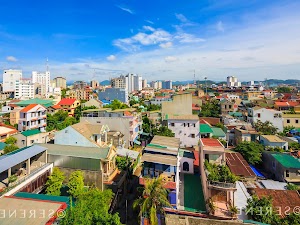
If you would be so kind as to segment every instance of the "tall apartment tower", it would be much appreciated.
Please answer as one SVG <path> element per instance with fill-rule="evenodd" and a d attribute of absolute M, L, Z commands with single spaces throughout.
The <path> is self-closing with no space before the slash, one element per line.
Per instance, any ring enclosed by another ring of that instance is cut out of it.
<path fill-rule="evenodd" d="M 45 96 L 49 89 L 50 85 L 50 73 L 49 71 L 43 72 L 32 71 L 32 82 L 40 85 L 41 87 L 41 95 L 44 96 Z"/>
<path fill-rule="evenodd" d="M 22 70 L 18 70 L 10 69 L 8 70 L 4 70 L 3 75 L 3 91 L 4 93 L 9 92 L 14 92 L 15 90 L 16 81 L 21 79 L 22 77 Z"/>
<path fill-rule="evenodd" d="M 27 100 L 30 99 L 34 98 L 35 91 L 34 86 L 31 79 L 27 79 L 23 78 L 24 79 L 16 80 L 15 85 L 15 93 L 14 97 L 17 99 Z"/>
<path fill-rule="evenodd" d="M 99 82 L 95 80 L 92 80 L 90 85 L 93 89 L 97 89 L 95 88 L 99 87 Z"/>
<path fill-rule="evenodd" d="M 111 87 L 114 88 L 118 88 L 127 89 L 126 84 L 126 77 L 122 75 L 120 77 L 116 78 L 112 78 L 111 81 Z"/>
<path fill-rule="evenodd" d="M 66 89 L 67 85 L 66 84 L 66 78 L 62 77 L 55 77 L 53 80 L 56 88 Z"/>

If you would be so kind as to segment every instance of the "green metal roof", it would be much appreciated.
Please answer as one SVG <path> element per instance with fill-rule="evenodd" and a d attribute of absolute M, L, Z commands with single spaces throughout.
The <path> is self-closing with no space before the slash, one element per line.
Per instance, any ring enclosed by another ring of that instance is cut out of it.
<path fill-rule="evenodd" d="M 242 117 L 243 116 L 242 112 L 229 112 L 229 115 L 235 117 Z"/>
<path fill-rule="evenodd" d="M 106 159 L 108 155 L 110 148 L 111 147 L 92 147 L 74 146 L 68 145 L 48 144 L 36 144 L 36 145 L 44 147 L 48 149 L 47 152 L 50 155 L 68 156 L 81 158 L 100 159 Z"/>
<path fill-rule="evenodd" d="M 31 99 L 22 101 L 15 103 L 16 105 L 25 107 L 26 106 L 30 105 L 31 104 L 38 104 L 42 105 L 47 108 L 48 107 L 52 106 L 53 104 L 54 106 L 53 100 L 49 100 L 45 99 L 33 98 L 35 99 Z"/>
<path fill-rule="evenodd" d="M 149 143 L 151 144 L 146 145 L 150 147 L 161 148 L 166 148 L 168 147 L 156 144 L 153 144 Z"/>
<path fill-rule="evenodd" d="M 286 168 L 293 168 L 300 169 L 300 161 L 293 157 L 293 156 L 286 154 L 280 153 L 282 154 L 279 153 L 275 154 L 271 154 L 280 164 Z"/>
<path fill-rule="evenodd" d="M 225 137 L 226 136 L 224 132 L 221 128 L 215 127 L 211 127 L 211 128 L 213 132 L 213 136 L 218 137 Z"/>
<path fill-rule="evenodd" d="M 0 142 L 0 150 L 4 149 L 7 144 L 3 143 L 5 142 Z"/>
<path fill-rule="evenodd" d="M 42 132 L 38 129 L 34 129 L 32 130 L 28 130 L 21 133 L 23 135 L 27 137 L 30 136 L 41 133 Z"/>
<path fill-rule="evenodd" d="M 70 204 L 70 198 L 65 196 L 54 196 L 42 194 L 38 194 L 23 192 L 19 192 L 14 195 L 16 197 L 28 199 L 32 199 L 45 201 L 62 202 L 66 203 L 68 206 L 69 208 Z"/>
<path fill-rule="evenodd" d="M 199 130 L 201 134 L 212 133 L 213 133 L 212 129 L 211 128 L 208 124 L 200 124 Z"/>
<path fill-rule="evenodd" d="M 179 152 L 178 153 L 180 157 L 184 157 L 188 158 L 195 159 L 193 152 L 188 151 L 183 149 L 179 149 Z"/>

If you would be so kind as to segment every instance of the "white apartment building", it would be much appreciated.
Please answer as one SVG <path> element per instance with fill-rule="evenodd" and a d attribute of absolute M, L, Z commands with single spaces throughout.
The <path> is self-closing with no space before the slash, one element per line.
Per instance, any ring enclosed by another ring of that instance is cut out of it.
<path fill-rule="evenodd" d="M 16 80 L 20 80 L 22 77 L 22 70 L 18 70 L 11 69 L 7 70 L 4 70 L 3 75 L 3 92 L 14 92 L 15 90 L 15 86 Z"/>
<path fill-rule="evenodd" d="M 41 95 L 44 96 L 45 96 L 48 91 L 48 90 L 50 86 L 50 72 L 48 71 L 44 72 L 40 72 L 34 71 L 32 73 L 32 82 L 35 83 L 36 83 L 41 85 Z"/>
<path fill-rule="evenodd" d="M 228 76 L 227 79 L 227 87 L 231 87 L 229 88 L 234 87 L 239 87 L 241 86 L 241 82 L 238 82 L 238 79 L 234 76 Z"/>
<path fill-rule="evenodd" d="M 44 106 L 37 104 L 31 104 L 23 108 L 20 112 L 20 116 L 18 124 L 18 130 L 21 131 L 36 129 L 38 129 L 42 132 L 46 131 L 47 122 L 46 118 L 47 118 L 46 112 L 47 110 Z"/>
<path fill-rule="evenodd" d="M 134 91 L 138 91 L 142 90 L 143 80 L 142 81 L 142 76 L 130 73 L 125 76 L 121 75 L 120 77 L 111 79 L 111 84 L 112 88 L 118 88 L 125 89 L 130 93 Z"/>
<path fill-rule="evenodd" d="M 54 87 L 57 88 L 66 89 L 67 85 L 66 84 L 66 78 L 62 77 L 56 77 L 53 79 L 54 85 L 55 83 Z"/>
<path fill-rule="evenodd" d="M 34 98 L 35 92 L 34 84 L 33 84 L 31 79 L 23 79 L 25 78 L 18 80 L 15 81 L 15 92 L 14 96 L 17 100 L 18 99 L 26 100 Z"/>
<path fill-rule="evenodd" d="M 283 131 L 283 122 L 282 113 L 283 112 L 272 109 L 269 109 L 257 107 L 252 107 L 254 108 L 248 108 L 248 119 L 247 117 L 248 122 L 252 123 L 252 124 L 257 122 L 259 120 L 262 122 L 270 121 L 277 129 L 278 127 L 278 131 L 281 132 Z"/>
<path fill-rule="evenodd" d="M 157 90 L 160 89 L 162 89 L 162 82 L 160 81 L 153 81 L 150 83 L 150 87 L 151 87 Z"/>
<path fill-rule="evenodd" d="M 199 121 L 199 117 L 196 115 L 181 115 L 179 116 L 171 115 L 169 116 L 168 117 L 168 128 L 172 130 L 172 131 L 175 135 L 175 138 L 179 138 L 180 140 L 180 147 L 192 147 L 198 145 L 198 143 L 200 136 Z"/>

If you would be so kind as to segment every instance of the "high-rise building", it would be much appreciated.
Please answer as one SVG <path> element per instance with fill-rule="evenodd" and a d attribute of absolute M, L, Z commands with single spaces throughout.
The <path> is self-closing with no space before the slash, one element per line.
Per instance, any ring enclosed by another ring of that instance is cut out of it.
<path fill-rule="evenodd" d="M 229 88 L 234 87 L 239 87 L 241 86 L 241 82 L 238 82 L 238 79 L 234 76 L 228 76 L 227 79 L 227 87 L 231 87 Z"/>
<path fill-rule="evenodd" d="M 41 95 L 44 96 L 45 96 L 48 91 L 48 90 L 50 86 L 50 73 L 49 71 L 43 72 L 32 71 L 32 83 L 36 83 L 41 85 Z"/>
<path fill-rule="evenodd" d="M 172 89 L 172 81 L 170 80 L 166 80 L 168 81 L 162 81 L 162 89 Z"/>
<path fill-rule="evenodd" d="M 73 89 L 82 89 L 88 86 L 86 82 L 84 81 L 75 81 L 73 85 Z"/>
<path fill-rule="evenodd" d="M 15 85 L 15 92 L 14 96 L 17 100 L 18 99 L 26 100 L 34 98 L 35 92 L 34 85 L 31 79 L 27 79 L 23 78 L 24 79 L 16 80 Z"/>
<path fill-rule="evenodd" d="M 134 91 L 137 91 L 142 90 L 142 76 L 130 73 L 125 76 L 121 75 L 120 77 L 111 79 L 111 84 L 112 88 L 117 88 L 126 89 L 128 93 L 130 93 Z"/>
<path fill-rule="evenodd" d="M 142 77 L 139 75 L 135 75 L 133 79 L 134 79 L 134 88 L 133 86 L 134 91 L 138 91 L 142 90 Z"/>
<path fill-rule="evenodd" d="M 125 76 L 121 75 L 120 77 L 116 78 L 112 78 L 111 81 L 111 87 L 114 88 L 119 88 L 126 89 L 126 80 Z"/>
<path fill-rule="evenodd" d="M 99 82 L 95 80 L 93 80 L 92 79 L 91 84 L 90 86 L 94 89 L 97 89 L 95 88 L 99 87 Z"/>
<path fill-rule="evenodd" d="M 9 92 L 14 92 L 15 90 L 15 86 L 16 80 L 20 80 L 22 77 L 22 70 L 16 70 L 11 69 L 7 70 L 4 70 L 3 75 L 3 91 L 4 93 Z"/>
<path fill-rule="evenodd" d="M 67 85 L 66 84 L 66 78 L 62 77 L 55 77 L 53 80 L 55 84 L 56 89 L 57 88 L 66 89 Z"/>
<path fill-rule="evenodd" d="M 142 81 L 142 89 L 146 88 L 148 85 L 147 86 L 147 81 L 148 80 L 144 79 Z"/>

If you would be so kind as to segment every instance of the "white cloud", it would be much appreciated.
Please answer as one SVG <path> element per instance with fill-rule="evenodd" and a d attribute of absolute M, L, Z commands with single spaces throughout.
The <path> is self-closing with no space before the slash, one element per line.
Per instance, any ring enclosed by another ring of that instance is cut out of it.
<path fill-rule="evenodd" d="M 135 14 L 136 13 L 132 10 L 130 8 L 118 5 L 115 6 L 122 10 L 131 14 Z"/>
<path fill-rule="evenodd" d="M 110 55 L 107 57 L 105 58 L 109 61 L 113 61 L 116 60 L 116 56 L 114 55 Z"/>
<path fill-rule="evenodd" d="M 176 17 L 180 22 L 185 23 L 189 22 L 189 20 L 182 14 L 175 14 Z"/>
<path fill-rule="evenodd" d="M 154 24 L 154 22 L 150 20 L 145 20 L 145 22 L 152 24 Z"/>
<path fill-rule="evenodd" d="M 203 42 L 206 40 L 202 38 L 199 38 L 191 34 L 180 32 L 182 33 L 178 33 L 174 38 L 178 40 L 179 42 L 184 43 L 196 43 Z"/>
<path fill-rule="evenodd" d="M 155 30 L 153 27 L 149 26 L 143 26 L 143 29 L 149 31 L 154 32 Z"/>
<path fill-rule="evenodd" d="M 19 60 L 15 57 L 13 56 L 12 56 L 8 56 L 7 55 L 6 60 L 10 62 L 15 62 Z"/>
<path fill-rule="evenodd" d="M 217 31 L 224 32 L 224 26 L 222 21 L 218 21 L 217 25 L 216 26 Z"/>
<path fill-rule="evenodd" d="M 159 46 L 162 48 L 169 48 L 173 46 L 173 43 L 171 42 L 167 42 L 165 43 L 161 43 Z"/>
<path fill-rule="evenodd" d="M 178 58 L 173 56 L 168 56 L 166 57 L 165 58 L 165 62 L 169 63 L 170 62 L 174 62 L 178 60 Z"/>

